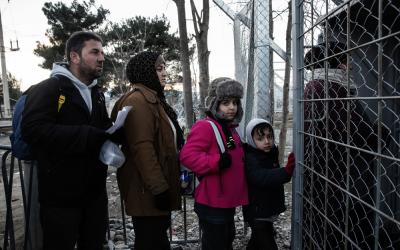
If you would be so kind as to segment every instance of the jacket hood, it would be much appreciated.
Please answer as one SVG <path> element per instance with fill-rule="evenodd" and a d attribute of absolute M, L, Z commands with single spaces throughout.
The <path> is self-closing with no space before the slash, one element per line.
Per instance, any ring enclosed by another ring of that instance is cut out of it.
<path fill-rule="evenodd" d="M 270 125 L 271 125 L 273 135 L 274 133 L 271 123 L 267 121 L 267 120 L 259 118 L 254 118 L 247 124 L 246 129 L 246 139 L 248 144 L 252 147 L 256 149 L 257 149 L 257 146 L 256 146 L 252 136 L 252 132 L 254 128 L 255 127 L 260 124 L 262 123 L 266 123 Z"/>
<path fill-rule="evenodd" d="M 315 68 L 314 69 L 320 68 L 324 68 L 324 64 L 323 60 L 329 57 L 326 61 L 330 64 L 330 68 L 337 68 L 339 64 L 340 64 L 346 61 L 347 57 L 346 53 L 342 54 L 339 54 L 347 49 L 346 44 L 340 42 L 334 41 L 329 41 L 326 47 L 326 42 L 319 43 L 319 44 L 312 47 L 306 54 L 304 58 L 304 63 L 307 69 Z M 318 61 L 322 61 L 311 66 L 310 64 Z M 327 49 L 328 54 L 325 53 Z"/>
<path fill-rule="evenodd" d="M 82 82 L 75 76 L 72 73 L 68 68 L 68 63 L 60 62 L 56 63 L 54 63 L 53 66 L 50 76 L 61 75 L 62 75 L 68 78 L 75 83 L 80 84 L 78 85 L 83 85 L 86 87 L 91 88 L 96 85 L 97 85 L 97 79 L 93 80 L 93 82 L 89 85 L 87 85 Z"/>
<path fill-rule="evenodd" d="M 91 113 L 92 108 L 91 91 L 92 88 L 97 85 L 97 81 L 96 79 L 89 85 L 87 85 L 82 82 L 74 75 L 72 73 L 68 68 L 68 64 L 66 63 L 53 63 L 53 68 L 50 75 L 52 77 L 57 75 L 61 75 L 66 77 L 70 79 L 74 86 L 78 89 L 88 108 Z"/>

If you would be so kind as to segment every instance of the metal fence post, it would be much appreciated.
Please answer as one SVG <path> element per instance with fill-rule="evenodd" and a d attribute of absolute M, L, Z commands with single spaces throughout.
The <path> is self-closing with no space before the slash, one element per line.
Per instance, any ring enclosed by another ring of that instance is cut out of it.
<path fill-rule="evenodd" d="M 303 185 L 302 178 L 303 168 L 301 164 L 303 161 L 303 135 L 298 131 L 304 131 L 303 112 L 304 114 L 303 107 L 304 103 L 300 102 L 303 95 L 303 84 L 304 80 L 303 65 L 303 17 L 304 15 L 302 7 L 302 1 L 298 0 L 292 0 L 292 4 L 293 16 L 292 20 L 293 24 L 292 33 L 293 77 L 293 98 L 294 102 L 293 113 L 293 145 L 296 158 L 296 165 L 294 177 L 292 181 L 292 229 L 291 227 L 292 235 L 292 249 L 302 249 L 302 209 L 303 205 L 302 198 Z"/>

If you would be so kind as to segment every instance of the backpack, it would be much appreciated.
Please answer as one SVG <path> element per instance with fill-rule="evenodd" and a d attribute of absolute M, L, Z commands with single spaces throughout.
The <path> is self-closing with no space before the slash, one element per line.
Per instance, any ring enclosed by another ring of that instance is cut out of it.
<path fill-rule="evenodd" d="M 20 160 L 27 160 L 25 161 L 36 160 L 32 152 L 31 146 L 24 141 L 22 137 L 21 129 L 22 115 L 24 109 L 27 96 L 31 90 L 35 85 L 32 86 L 18 98 L 14 107 L 14 112 L 12 120 L 12 128 L 13 132 L 10 136 L 11 145 L 11 149 L 12 155 Z M 62 89 L 60 87 L 60 93 L 58 101 L 58 113 L 60 109 L 65 101 L 65 97 L 62 93 Z M 57 76 L 53 76 L 54 78 L 59 79 Z"/>
<path fill-rule="evenodd" d="M 12 120 L 12 127 L 13 131 L 11 135 L 10 134 L 11 147 L 12 155 L 17 158 L 21 160 L 34 160 L 34 158 L 32 154 L 30 145 L 27 144 L 22 138 L 21 129 L 21 125 L 22 115 L 24 108 L 27 95 L 26 91 L 24 94 L 19 97 L 16 103 L 14 108 L 14 112 Z"/>

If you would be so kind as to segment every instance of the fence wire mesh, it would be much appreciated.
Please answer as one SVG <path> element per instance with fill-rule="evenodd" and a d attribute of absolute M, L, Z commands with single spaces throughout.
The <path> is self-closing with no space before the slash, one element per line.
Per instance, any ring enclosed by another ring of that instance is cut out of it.
<path fill-rule="evenodd" d="M 300 205 L 293 208 L 301 211 L 298 220 L 294 223 L 297 241 L 294 245 L 296 249 L 400 249 L 400 48 L 400 1 L 378 0 L 342 1 L 313 0 L 309 1 L 294 1 L 295 18 L 300 24 L 296 27 L 294 49 L 302 52 L 296 54 L 299 58 L 295 58 L 294 79 L 301 80 L 296 83 L 301 108 L 297 111 L 302 113 L 303 119 L 297 127 L 301 150 L 303 154 L 300 158 L 297 180 L 295 202 Z"/>
<path fill-rule="evenodd" d="M 274 82 L 270 78 L 271 71 L 269 67 L 271 55 L 271 49 L 269 43 L 269 33 L 268 18 L 269 8 L 268 1 L 256 0 L 247 2 L 235 17 L 234 33 L 235 41 L 235 48 L 236 78 L 244 84 L 246 93 L 244 100 L 245 113 L 244 122 L 246 124 L 254 117 L 261 117 L 267 119 L 271 119 L 271 115 L 272 111 L 270 95 L 270 82 Z"/>
<path fill-rule="evenodd" d="M 253 98 L 246 98 L 249 96 L 254 96 L 254 78 L 253 74 L 254 70 L 254 45 L 252 46 L 254 39 L 254 34 L 253 29 L 251 23 L 253 11 L 252 10 L 252 2 L 249 2 L 239 13 L 234 21 L 235 56 L 235 76 L 237 80 L 244 84 L 245 88 L 245 93 L 243 101 L 245 113 L 244 119 L 246 124 L 251 117 L 253 112 L 254 100 Z"/>

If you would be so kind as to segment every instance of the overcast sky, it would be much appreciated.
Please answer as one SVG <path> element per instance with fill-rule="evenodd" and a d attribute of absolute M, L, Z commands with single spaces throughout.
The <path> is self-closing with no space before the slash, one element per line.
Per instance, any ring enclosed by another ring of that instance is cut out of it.
<path fill-rule="evenodd" d="M 48 27 L 47 20 L 41 9 L 46 1 L 42 0 L 6 0 L 0 0 L 0 7 L 3 25 L 4 39 L 6 50 L 6 59 L 7 71 L 11 72 L 17 79 L 21 81 L 21 88 L 24 90 L 31 85 L 39 82 L 49 76 L 49 71 L 43 69 L 38 66 L 43 60 L 33 54 L 33 50 L 36 46 L 36 41 L 46 42 L 45 32 Z M 210 0 L 210 5 L 211 9 L 210 16 L 209 41 L 210 59 L 210 72 L 211 78 L 222 76 L 234 77 L 233 30 L 233 22 Z M 101 5 L 111 11 L 107 19 L 115 22 L 138 15 L 149 17 L 165 14 L 171 24 L 171 32 L 178 32 L 176 4 L 171 0 L 96 0 L 97 5 Z M 20 51 L 10 51 L 10 39 L 15 44 L 15 39 L 18 39 Z M 189 34 L 193 29 L 193 25 L 191 21 L 191 14 L 188 9 L 186 15 Z M 237 5 L 231 4 L 237 1 L 225 0 L 234 9 Z M 70 4 L 73 0 L 63 0 L 66 4 Z M 201 0 L 194 0 L 201 6 Z M 189 8 L 189 1 L 186 1 L 187 8 Z"/>

